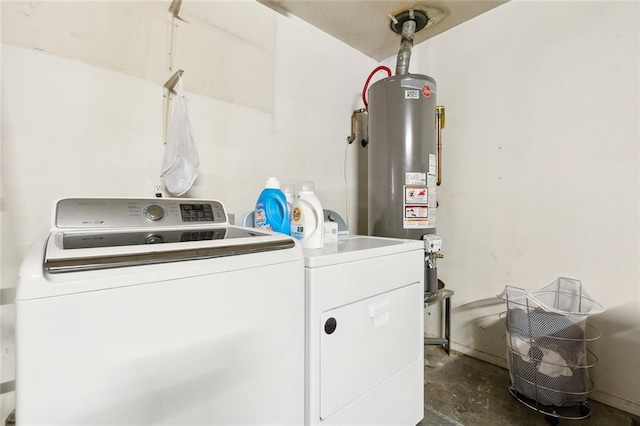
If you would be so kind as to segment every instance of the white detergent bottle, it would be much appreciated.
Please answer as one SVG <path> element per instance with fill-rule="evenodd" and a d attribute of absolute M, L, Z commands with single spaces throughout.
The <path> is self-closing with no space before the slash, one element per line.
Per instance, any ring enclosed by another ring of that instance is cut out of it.
<path fill-rule="evenodd" d="M 291 216 L 291 236 L 301 241 L 304 249 L 315 249 L 322 248 L 324 243 L 324 219 L 323 210 L 319 200 L 314 193 L 314 186 L 313 182 L 303 182 L 293 205 Z"/>
<path fill-rule="evenodd" d="M 294 204 L 296 198 L 295 195 L 295 184 L 282 184 L 281 188 L 285 196 L 287 202 L 289 214 L 293 211 L 293 202 Z"/>

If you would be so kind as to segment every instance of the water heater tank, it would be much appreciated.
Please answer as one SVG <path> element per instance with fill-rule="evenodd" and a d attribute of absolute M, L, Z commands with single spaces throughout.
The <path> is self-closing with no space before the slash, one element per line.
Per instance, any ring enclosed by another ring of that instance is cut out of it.
<path fill-rule="evenodd" d="M 386 78 L 375 83 L 369 88 L 368 203 L 368 230 L 370 235 L 411 239 L 420 239 L 425 234 L 436 232 L 437 133 L 436 122 L 436 81 L 429 76 L 413 74 L 404 74 Z"/>

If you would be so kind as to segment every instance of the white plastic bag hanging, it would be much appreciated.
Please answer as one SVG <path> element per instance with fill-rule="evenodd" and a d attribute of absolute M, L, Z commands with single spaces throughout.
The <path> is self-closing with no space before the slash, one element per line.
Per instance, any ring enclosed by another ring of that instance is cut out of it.
<path fill-rule="evenodd" d="M 188 116 L 185 97 L 182 87 L 182 77 L 180 77 L 175 87 L 176 93 L 172 101 L 171 118 L 168 131 L 166 147 L 162 167 L 161 177 L 164 181 L 168 192 L 174 196 L 181 196 L 190 189 L 197 177 L 197 168 L 199 164 L 199 156 L 191 132 L 191 128 Z"/>

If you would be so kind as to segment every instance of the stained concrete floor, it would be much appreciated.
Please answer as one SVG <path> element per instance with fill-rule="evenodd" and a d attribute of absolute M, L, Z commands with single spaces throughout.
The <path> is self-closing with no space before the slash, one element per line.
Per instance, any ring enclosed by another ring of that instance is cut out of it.
<path fill-rule="evenodd" d="M 467 426 L 482 425 L 510 426 L 519 425 L 528 426 L 549 425 L 543 414 L 534 411 L 513 398 L 508 390 L 509 374 L 506 369 L 452 351 L 450 356 L 439 346 L 432 345 L 425 348 L 425 417 L 419 426 L 463 425 Z M 560 420 L 558 425 L 577 426 L 613 425 L 618 426 L 640 426 L 640 419 L 620 410 L 589 400 L 591 417 L 581 420 Z"/>

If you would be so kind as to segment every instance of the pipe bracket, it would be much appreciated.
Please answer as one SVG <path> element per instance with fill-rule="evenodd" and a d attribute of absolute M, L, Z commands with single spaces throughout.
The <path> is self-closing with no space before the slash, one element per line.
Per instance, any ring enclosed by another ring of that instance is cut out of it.
<path fill-rule="evenodd" d="M 405 11 L 395 15 L 395 20 L 392 19 L 390 23 L 390 27 L 394 32 L 398 34 L 402 34 L 402 29 L 403 23 L 407 21 L 412 20 L 416 22 L 416 26 L 415 33 L 421 30 L 428 24 L 429 18 L 425 12 L 418 10 L 410 9 L 412 10 Z"/>

